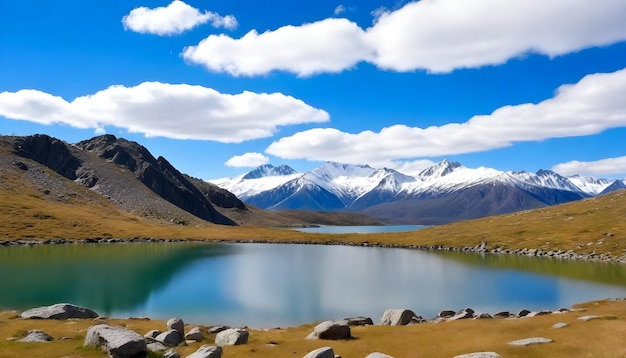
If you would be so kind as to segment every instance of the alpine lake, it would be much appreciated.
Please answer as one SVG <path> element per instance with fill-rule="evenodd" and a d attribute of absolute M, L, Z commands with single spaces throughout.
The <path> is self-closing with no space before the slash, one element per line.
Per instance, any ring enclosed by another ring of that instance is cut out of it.
<path fill-rule="evenodd" d="M 488 312 L 530 310 L 552 310 L 595 299 L 626 297 L 626 265 L 602 262 L 573 261 L 505 255 L 442 252 L 392 248 L 283 244 L 132 243 L 14 246 L 0 248 L 0 308 L 23 310 L 44 305 L 66 302 L 84 306 L 110 317 L 148 317 L 156 319 L 179 317 L 190 323 L 247 326 L 254 328 L 287 327 L 324 320 L 367 315 L 376 322 L 387 308 L 407 308 L 426 318 L 434 318 L 441 309 L 473 308 L 477 313 Z"/>

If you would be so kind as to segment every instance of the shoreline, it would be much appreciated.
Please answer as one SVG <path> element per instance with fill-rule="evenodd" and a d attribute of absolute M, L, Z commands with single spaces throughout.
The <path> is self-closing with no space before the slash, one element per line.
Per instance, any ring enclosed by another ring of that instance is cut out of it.
<path fill-rule="evenodd" d="M 335 240 L 316 241 L 312 240 L 278 240 L 256 239 L 171 239 L 148 238 L 88 238 L 84 239 L 24 239 L 0 241 L 0 247 L 46 245 L 93 244 L 142 243 L 220 243 L 243 244 L 278 244 L 311 245 L 344 246 L 411 249 L 427 251 L 461 252 L 477 254 L 510 255 L 576 261 L 607 262 L 621 264 L 626 264 L 626 254 L 619 257 L 615 257 L 609 253 L 600 253 L 580 254 L 571 249 L 567 250 L 546 250 L 531 248 L 509 249 L 498 246 L 490 248 L 487 241 L 475 246 L 465 246 L 459 247 L 439 245 L 412 245 L 392 243 L 385 243 L 380 241 L 372 242 L 366 240 L 355 242 Z M 368 235 L 378 235 L 376 234 L 364 234 Z"/>

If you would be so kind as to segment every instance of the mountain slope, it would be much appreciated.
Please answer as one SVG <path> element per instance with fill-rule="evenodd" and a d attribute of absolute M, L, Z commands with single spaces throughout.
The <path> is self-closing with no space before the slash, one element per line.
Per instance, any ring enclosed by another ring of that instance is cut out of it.
<path fill-rule="evenodd" d="M 243 201 L 267 209 L 287 209 L 342 211 L 361 212 L 374 217 L 397 223 L 439 224 L 548 206 L 582 199 L 626 187 L 623 181 L 576 177 L 567 178 L 548 170 L 540 170 L 536 173 L 520 172 L 505 172 L 483 167 L 474 169 L 465 167 L 461 163 L 444 160 L 413 176 L 406 175 L 390 169 L 376 169 L 366 165 L 351 165 L 328 162 L 306 173 L 297 173 L 292 170 L 276 172 L 271 165 L 258 168 L 247 174 L 234 178 L 217 179 L 212 182 L 238 194 Z"/>

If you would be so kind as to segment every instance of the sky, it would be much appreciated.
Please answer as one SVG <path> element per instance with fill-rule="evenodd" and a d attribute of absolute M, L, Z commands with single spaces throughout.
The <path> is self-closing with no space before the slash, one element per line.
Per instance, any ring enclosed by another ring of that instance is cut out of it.
<path fill-rule="evenodd" d="M 117 1 L 33 0 L 26 1 L 0 0 L 0 135 L 46 134 L 73 143 L 107 133 L 143 144 L 156 156 L 163 156 L 183 173 L 205 180 L 239 175 L 263 164 L 286 164 L 303 173 L 328 161 L 393 168 L 409 175 L 446 158 L 472 168 L 483 166 L 508 171 L 551 169 L 563 175 L 578 174 L 603 178 L 626 178 L 626 0 L 422 0 L 418 1 L 386 0 L 292 0 L 138 0 Z"/>

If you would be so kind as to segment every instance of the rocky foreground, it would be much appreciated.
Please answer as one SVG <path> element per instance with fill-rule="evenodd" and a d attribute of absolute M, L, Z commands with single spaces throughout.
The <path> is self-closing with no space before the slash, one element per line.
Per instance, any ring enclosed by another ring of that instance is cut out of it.
<path fill-rule="evenodd" d="M 34 328 L 41 322 L 54 320 L 60 325 L 72 325 L 80 322 L 87 326 L 81 339 L 82 346 L 99 350 L 115 358 L 125 358 L 159 356 L 171 358 L 184 356 L 194 358 L 218 358 L 224 356 L 238 357 L 243 350 L 225 352 L 227 347 L 252 345 L 259 346 L 253 335 L 261 336 L 272 331 L 286 331 L 281 329 L 252 331 L 247 328 L 233 328 L 219 325 L 207 326 L 186 326 L 181 318 L 173 318 L 164 323 L 144 318 L 130 318 L 123 324 L 112 324 L 110 318 L 100 316 L 91 309 L 70 304 L 63 303 L 35 308 L 22 312 L 14 321 L 29 322 Z M 308 336 L 301 336 L 298 340 L 304 345 L 308 342 L 317 342 L 320 347 L 304 353 L 303 358 L 335 358 L 341 356 L 335 352 L 334 345 L 348 356 L 364 356 L 368 358 L 385 358 L 394 357 L 386 350 L 397 351 L 397 347 L 391 347 L 382 340 L 374 341 L 368 344 L 369 354 L 355 355 L 345 349 L 346 345 L 366 339 L 361 337 L 365 331 L 395 326 L 443 327 L 457 321 L 475 322 L 476 327 L 485 327 L 484 322 L 491 322 L 494 328 L 498 322 L 508 325 L 517 322 L 527 322 L 532 317 L 558 317 L 557 322 L 537 330 L 542 336 L 534 335 L 534 331 L 522 330 L 517 338 L 505 341 L 508 351 L 499 353 L 497 349 L 476 351 L 450 355 L 429 355 L 462 358 L 491 358 L 510 356 L 511 348 L 524 356 L 524 347 L 532 347 L 560 342 L 575 345 L 578 341 L 564 342 L 562 338 L 552 339 L 560 331 L 570 329 L 574 326 L 584 330 L 586 322 L 606 322 L 619 329 L 615 333 L 626 332 L 626 317 L 608 314 L 590 314 L 587 308 L 559 309 L 555 311 L 531 312 L 525 309 L 518 312 L 477 313 L 469 307 L 459 311 L 443 310 L 434 319 L 425 319 L 408 309 L 390 309 L 384 312 L 377 326 L 370 317 L 356 317 L 322 322 L 313 327 Z M 73 341 L 76 337 L 54 337 L 43 329 L 33 328 L 17 336 L 5 337 L 5 341 L 15 345 Z M 146 331 L 134 330 L 128 322 L 143 322 L 142 327 L 153 327 Z M 622 346 L 614 347 L 620 355 L 597 355 L 602 356 L 625 356 L 626 344 L 622 340 Z M 286 343 L 278 340 L 264 343 L 265 349 L 277 347 Z M 623 313 L 626 301 L 622 299 L 602 302 L 620 305 Z M 12 320 L 4 321 L 0 318 L 0 327 L 7 325 Z M 589 334 L 594 334 L 594 326 L 589 326 Z M 4 356 L 2 346 L 0 342 L 0 357 Z M 403 352 L 395 357 L 408 356 Z M 409 356 L 423 356 L 417 352 Z M 256 352 L 255 347 L 247 352 Z M 464 329 L 472 328 L 464 324 Z M 353 334 L 354 329 L 360 333 Z M 486 342 L 491 341 L 483 336 Z M 295 350 L 291 355 L 298 354 Z"/>

